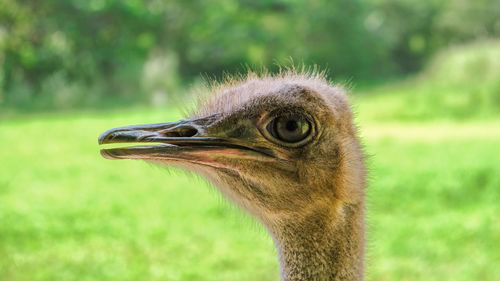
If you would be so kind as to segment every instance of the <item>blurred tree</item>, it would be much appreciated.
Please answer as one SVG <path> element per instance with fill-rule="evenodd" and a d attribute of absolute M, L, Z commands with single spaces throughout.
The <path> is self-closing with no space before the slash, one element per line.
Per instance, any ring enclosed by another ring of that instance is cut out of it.
<path fill-rule="evenodd" d="M 327 66 L 336 77 L 362 79 L 392 75 L 416 70 L 437 50 L 452 43 L 470 41 L 478 38 L 498 36 L 500 32 L 500 3 L 495 0 L 468 1 L 464 0 L 334 0 L 315 0 L 309 1 L 287 0 L 40 0 L 0 0 L 0 105 L 22 108 L 68 108 L 81 106 L 150 101 L 152 91 L 171 93 L 179 86 L 203 74 L 219 77 L 226 71 L 241 70 L 245 65 L 275 67 L 277 63 L 295 62 Z M 163 69 L 159 75 L 154 69 Z"/>
<path fill-rule="evenodd" d="M 409 0 L 369 0 L 373 8 L 368 18 L 375 19 L 382 40 L 386 41 L 387 52 L 391 55 L 390 60 L 396 62 L 398 72 L 408 72 L 420 69 L 427 60 L 440 49 L 453 44 L 459 44 L 484 38 L 500 36 L 500 2 L 496 0 L 479 0 L 475 1 L 461 0 L 427 0 L 423 1 Z"/>

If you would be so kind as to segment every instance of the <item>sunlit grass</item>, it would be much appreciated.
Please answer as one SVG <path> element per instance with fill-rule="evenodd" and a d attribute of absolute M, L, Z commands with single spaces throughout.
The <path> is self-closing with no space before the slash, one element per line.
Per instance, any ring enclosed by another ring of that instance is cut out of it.
<path fill-rule="evenodd" d="M 197 177 L 178 171 L 173 172 L 139 161 L 111 161 L 100 158 L 97 136 L 106 129 L 117 126 L 147 122 L 171 121 L 182 117 L 178 112 L 159 110 L 137 110 L 102 114 L 44 116 L 0 121 L 0 280 L 278 280 L 279 270 L 274 246 L 266 231 L 252 219 L 221 199 L 217 192 Z M 370 182 L 368 193 L 368 280 L 495 280 L 500 274 L 496 261 L 500 260 L 500 223 L 498 219 L 500 195 L 500 147 L 499 122 L 492 120 L 462 124 L 454 122 L 415 124 L 393 122 L 388 124 L 362 122 L 361 129 L 369 158 Z"/>
<path fill-rule="evenodd" d="M 500 210 L 497 203 L 500 199 L 500 169 L 498 157 L 500 138 L 484 138 L 480 136 L 456 137 L 456 130 L 462 130 L 460 125 L 449 131 L 450 138 L 440 131 L 441 138 L 424 138 L 390 135 L 368 143 L 368 151 L 374 155 L 371 159 L 372 174 L 369 196 L 368 218 L 371 225 L 369 255 L 369 275 L 371 280 L 495 280 L 500 273 L 494 262 L 500 258 L 500 252 L 495 245 L 500 243 L 500 223 L 497 217 Z"/>
<path fill-rule="evenodd" d="M 201 180 L 180 172 L 169 173 L 163 169 L 137 161 L 109 161 L 100 157 L 96 137 L 105 129 L 114 126 L 176 118 L 179 114 L 141 112 L 103 117 L 72 116 L 3 123 L 0 141 L 1 149 L 0 200 L 0 280 L 238 280 L 250 272 L 259 280 L 273 280 L 277 273 L 273 247 L 267 235 L 244 215 L 235 211 Z"/>

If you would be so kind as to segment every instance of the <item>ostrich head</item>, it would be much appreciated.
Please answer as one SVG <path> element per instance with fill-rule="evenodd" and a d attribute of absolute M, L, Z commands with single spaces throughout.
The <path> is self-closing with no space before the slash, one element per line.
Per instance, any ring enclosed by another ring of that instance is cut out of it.
<path fill-rule="evenodd" d="M 351 112 L 342 88 L 329 84 L 322 75 L 288 72 L 278 75 L 261 75 L 251 74 L 243 78 L 215 85 L 209 89 L 209 98 L 199 104 L 196 112 L 183 121 L 121 127 L 106 131 L 99 138 L 99 144 L 118 143 L 157 143 L 130 147 L 101 149 L 102 156 L 109 159 L 141 159 L 157 163 L 179 167 L 199 173 L 210 181 L 226 196 L 258 219 L 269 229 L 276 241 L 289 232 L 300 231 L 305 235 L 314 228 L 333 228 L 351 218 L 353 211 L 363 207 L 364 173 L 363 158 Z"/>

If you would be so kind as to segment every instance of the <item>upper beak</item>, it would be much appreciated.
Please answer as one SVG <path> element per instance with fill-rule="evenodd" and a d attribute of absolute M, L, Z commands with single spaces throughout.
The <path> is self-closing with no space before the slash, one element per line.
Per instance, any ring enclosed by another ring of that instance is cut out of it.
<path fill-rule="evenodd" d="M 215 166 L 220 166 L 221 162 L 221 157 L 227 159 L 228 157 L 247 158 L 247 157 L 271 160 L 273 156 L 269 152 L 254 148 L 247 142 L 236 139 L 231 139 L 208 134 L 207 129 L 211 122 L 206 118 L 204 119 L 183 120 L 176 122 L 150 124 L 121 127 L 108 130 L 101 134 L 98 140 L 99 144 L 122 143 L 161 143 L 154 145 L 148 145 L 105 149 L 101 149 L 101 155 L 108 159 L 136 159 L 159 160 L 181 160 L 187 162 L 193 162 Z"/>

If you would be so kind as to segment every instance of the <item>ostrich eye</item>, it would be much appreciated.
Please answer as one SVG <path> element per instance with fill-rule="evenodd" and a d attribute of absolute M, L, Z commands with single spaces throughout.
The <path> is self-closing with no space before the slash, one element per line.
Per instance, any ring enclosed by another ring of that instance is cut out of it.
<path fill-rule="evenodd" d="M 311 129 L 311 125 L 304 116 L 298 115 L 290 115 L 288 116 L 281 116 L 274 119 L 268 124 L 266 128 L 271 135 L 275 138 L 281 141 L 288 143 L 296 143 L 301 141 L 305 139 L 310 133 Z"/>

